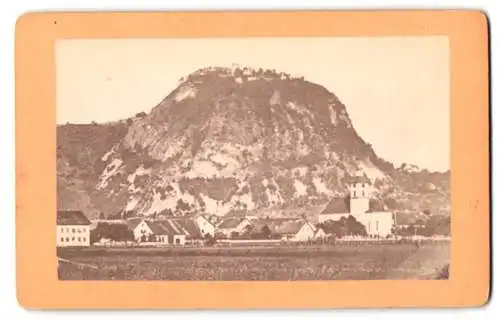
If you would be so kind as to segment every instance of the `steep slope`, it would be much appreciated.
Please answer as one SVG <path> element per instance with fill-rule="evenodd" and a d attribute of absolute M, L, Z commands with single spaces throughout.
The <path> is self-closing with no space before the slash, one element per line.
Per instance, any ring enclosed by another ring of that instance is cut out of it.
<path fill-rule="evenodd" d="M 76 209 L 83 210 L 92 217 L 97 215 L 100 209 L 96 204 L 94 199 L 96 191 L 95 185 L 105 165 L 102 159 L 103 155 L 124 137 L 127 132 L 128 126 L 126 121 L 116 123 L 104 124 L 72 124 L 62 125 L 57 127 L 57 193 L 58 209 L 67 210 Z"/>
<path fill-rule="evenodd" d="M 346 108 L 335 95 L 319 85 L 270 70 L 207 68 L 195 72 L 180 81 L 179 86 L 146 115 L 112 126 L 104 126 L 107 138 L 95 133 L 97 141 L 86 141 L 84 146 L 92 149 L 87 156 L 77 143 L 68 139 L 57 140 L 62 148 L 76 148 L 79 159 L 66 165 L 65 156 L 58 166 L 59 180 L 73 183 L 79 191 L 82 184 L 89 199 L 79 194 L 80 202 L 108 215 L 124 212 L 129 215 L 150 215 L 154 214 L 183 215 L 201 211 L 221 215 L 238 212 L 274 208 L 297 208 L 322 204 L 331 197 L 344 191 L 345 183 L 358 172 L 362 172 L 374 182 L 385 196 L 394 198 L 398 207 L 406 208 L 404 201 L 410 201 L 413 208 L 430 204 L 410 196 L 422 193 L 419 181 L 411 188 L 414 179 L 426 180 L 430 173 L 399 168 L 377 157 L 371 146 L 358 136 L 349 118 Z M 449 193 L 445 175 L 437 174 L 438 183 L 429 181 L 434 187 L 423 191 L 438 194 L 431 200 L 439 208 L 446 204 Z M 68 176 L 68 169 L 77 166 L 79 173 L 76 179 Z M 60 198 L 68 190 L 65 186 L 60 188 Z M 60 151 L 65 154 L 72 151 L 68 149 Z"/>

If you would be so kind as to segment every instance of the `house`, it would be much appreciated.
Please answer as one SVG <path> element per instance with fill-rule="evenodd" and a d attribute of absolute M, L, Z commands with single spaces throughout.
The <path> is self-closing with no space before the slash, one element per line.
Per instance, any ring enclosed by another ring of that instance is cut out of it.
<path fill-rule="evenodd" d="M 210 221 L 210 217 L 208 217 L 204 215 L 197 215 L 199 216 L 195 217 L 195 221 L 202 236 L 205 237 L 208 235 L 212 236 L 210 237 L 215 237 L 215 225 Z"/>
<path fill-rule="evenodd" d="M 85 216 L 83 212 L 74 210 L 69 210 L 67 211 L 57 211 L 56 226 L 56 245 L 59 247 L 86 247 L 90 246 L 90 227 L 91 223 L 87 217 Z"/>
<path fill-rule="evenodd" d="M 346 197 L 337 197 L 331 200 L 320 214 L 318 220 L 319 223 L 323 223 L 326 221 L 337 221 L 344 217 L 352 216 L 358 221 L 365 226 L 367 234 L 373 236 L 385 237 L 391 234 L 395 222 L 393 213 L 387 210 L 384 204 L 380 201 L 371 197 L 373 189 L 369 180 L 364 177 L 357 176 L 352 182 L 348 184 L 349 195 Z"/>
<path fill-rule="evenodd" d="M 272 219 L 261 219 L 255 222 L 254 227 L 254 233 L 263 233 L 264 227 L 269 230 L 271 238 L 279 239 L 289 241 L 297 241 L 297 242 L 314 240 L 315 239 L 322 238 L 326 236 L 325 232 L 320 228 L 317 228 L 313 223 L 301 218 L 276 218 Z"/>
<path fill-rule="evenodd" d="M 148 242 L 162 244 L 184 245 L 190 243 L 203 241 L 203 236 L 195 220 L 190 218 L 166 218 L 168 219 L 152 220 L 144 219 L 136 226 L 133 232 L 134 234 L 134 239 L 138 242 Z"/>
<path fill-rule="evenodd" d="M 143 217 L 133 217 L 126 220 L 126 224 L 128 225 L 129 231 L 130 229 L 133 233 L 136 228 L 144 219 Z"/>
<path fill-rule="evenodd" d="M 231 217 L 224 219 L 221 223 L 217 225 L 216 230 L 217 233 L 220 233 L 227 237 L 230 237 L 236 233 L 241 234 L 245 232 L 247 228 L 253 225 L 251 221 L 245 217 Z"/>

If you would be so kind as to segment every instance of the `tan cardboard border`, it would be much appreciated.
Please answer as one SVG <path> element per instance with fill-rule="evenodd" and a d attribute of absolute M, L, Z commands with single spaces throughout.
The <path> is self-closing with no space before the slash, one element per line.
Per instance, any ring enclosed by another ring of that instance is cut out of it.
<path fill-rule="evenodd" d="M 21 306 L 32 308 L 295 308 L 418 306 L 479 306 L 488 300 L 490 275 L 489 214 L 488 46 L 487 19 L 483 13 L 471 11 L 353 11 L 317 12 L 295 12 L 87 13 L 29 13 L 19 18 L 16 28 L 15 61 L 16 93 L 16 208 L 17 294 Z M 451 60 L 451 137 L 452 245 L 451 279 L 447 281 L 328 281 L 270 282 L 208 282 L 128 281 L 58 281 L 56 271 L 55 246 L 56 170 L 55 40 L 63 38 L 153 38 L 176 37 L 219 37 L 405 36 L 445 35 L 449 37 Z"/>

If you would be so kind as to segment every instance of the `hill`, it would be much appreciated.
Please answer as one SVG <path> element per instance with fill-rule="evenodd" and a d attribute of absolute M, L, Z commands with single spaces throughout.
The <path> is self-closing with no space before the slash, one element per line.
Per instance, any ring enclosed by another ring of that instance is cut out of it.
<path fill-rule="evenodd" d="M 444 214 L 449 213 L 449 173 L 431 172 L 406 164 L 398 168 L 377 156 L 371 145 L 358 135 L 349 117 L 346 106 L 332 93 L 320 85 L 273 70 L 210 67 L 196 71 L 179 81 L 179 85 L 148 113 L 115 123 L 58 126 L 58 206 L 62 209 L 82 209 L 94 216 L 101 212 L 108 216 L 124 214 L 128 216 L 143 215 L 186 215 L 199 212 L 221 215 L 274 210 L 304 210 L 324 204 L 332 197 L 343 193 L 347 182 L 360 171 L 374 183 L 390 209 L 402 211 L 421 211 L 425 209 Z"/>

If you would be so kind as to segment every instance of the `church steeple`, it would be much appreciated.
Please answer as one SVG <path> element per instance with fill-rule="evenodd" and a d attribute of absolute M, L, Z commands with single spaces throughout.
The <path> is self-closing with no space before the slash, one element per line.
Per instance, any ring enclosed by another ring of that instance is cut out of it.
<path fill-rule="evenodd" d="M 364 176 L 363 172 L 358 172 L 354 178 L 348 186 L 349 191 L 350 195 L 350 202 L 351 214 L 359 214 L 367 212 L 369 209 L 369 201 L 371 197 L 371 184 L 369 180 Z"/>
<path fill-rule="evenodd" d="M 350 193 L 350 197 L 353 198 L 364 198 L 368 197 L 368 199 L 371 195 L 371 185 L 370 180 L 366 178 L 362 172 L 358 171 L 356 175 L 352 181 L 348 184 L 348 188 Z"/>

